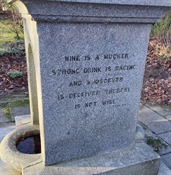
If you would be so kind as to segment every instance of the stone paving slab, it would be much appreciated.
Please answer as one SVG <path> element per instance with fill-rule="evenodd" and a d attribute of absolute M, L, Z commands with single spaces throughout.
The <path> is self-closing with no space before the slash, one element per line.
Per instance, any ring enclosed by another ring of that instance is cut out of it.
<path fill-rule="evenodd" d="M 171 145 L 171 132 L 167 132 L 167 133 L 160 134 L 159 137 L 161 138 L 166 142 Z"/>
<path fill-rule="evenodd" d="M 171 171 L 162 161 L 161 163 L 158 175 L 171 175 Z"/>
<path fill-rule="evenodd" d="M 12 121 L 10 113 L 8 104 L 0 104 L 0 123 L 7 122 L 11 122 Z"/>
<path fill-rule="evenodd" d="M 158 175 L 171 175 L 171 170 L 168 168 L 171 168 L 171 132 L 169 132 L 171 129 L 171 122 L 167 120 L 171 120 L 171 116 L 170 111 L 168 108 L 163 108 L 156 106 L 150 106 L 140 105 L 139 119 L 142 123 L 145 130 L 146 141 L 146 143 L 148 138 L 153 139 L 154 141 L 159 138 L 161 142 L 161 147 L 159 151 L 159 155 L 161 155 L 162 160 L 165 164 L 161 163 L 160 170 Z M 22 96 L 9 99 L 7 98 L 0 101 L 0 140 L 1 142 L 2 138 L 15 128 L 15 123 L 10 122 L 12 118 L 8 118 L 5 114 L 9 112 L 12 117 L 13 122 L 15 116 L 25 115 L 30 113 L 29 107 L 28 100 L 25 96 L 22 95 Z M 0 175 L 20 175 L 22 174 L 18 172 L 11 167 L 5 164 L 0 160 Z M 166 145 L 167 147 L 168 148 L 162 147 L 162 144 Z M 19 102 L 16 101 L 17 98 Z M 6 110 L 4 111 L 5 106 Z M 2 103 L 3 100 L 3 105 Z M 166 117 L 161 117 L 164 116 Z"/>
<path fill-rule="evenodd" d="M 1 101 L 0 106 L 0 123 L 4 122 L 8 122 L 15 121 L 15 117 L 18 116 L 23 115 L 30 114 L 29 100 L 27 99 L 22 99 L 22 97 L 19 101 L 15 101 L 2 103 Z"/>
<path fill-rule="evenodd" d="M 160 156 L 166 154 L 171 153 L 171 145 L 170 145 L 162 139 L 157 135 L 156 135 L 150 130 L 146 127 L 145 127 L 141 124 L 143 126 L 145 134 L 145 138 L 144 140 L 147 144 L 153 148 L 153 150 L 157 152 Z"/>
<path fill-rule="evenodd" d="M 29 99 L 29 97 L 27 93 L 22 93 L 24 92 L 21 93 L 11 94 L 3 96 L 2 94 L 0 98 L 0 103 L 5 103 L 18 101 L 26 99 Z"/>
<path fill-rule="evenodd" d="M 170 121 L 171 121 L 171 115 L 168 115 L 164 117 Z"/>
<path fill-rule="evenodd" d="M 171 115 L 171 108 L 166 106 L 153 105 L 145 104 L 145 106 L 156 112 L 162 116 L 166 116 Z"/>
<path fill-rule="evenodd" d="M 160 134 L 165 132 L 169 132 L 167 131 L 171 130 L 171 122 L 166 119 L 157 113 L 147 107 L 143 105 L 140 106 L 140 107 L 138 119 L 139 119 L 139 121 L 143 123 L 156 134 Z"/>
<path fill-rule="evenodd" d="M 161 156 L 161 159 L 164 164 L 169 168 L 171 169 L 171 153 L 166 155 Z"/>
<path fill-rule="evenodd" d="M 170 152 L 171 148 L 170 147 L 166 150 L 161 149 L 159 154 L 163 156 L 162 157 L 163 162 L 161 162 L 160 170 L 158 175 L 171 175 L 171 170 L 166 166 L 168 166 L 170 167 L 171 153 L 170 154 L 166 154 Z M 9 122 L 7 123 L 0 123 L 0 140 L 1 142 L 2 138 L 15 128 L 15 123 Z M 5 175 L 20 175 L 22 174 L 16 171 L 16 170 L 9 166 L 5 164 L 0 160 L 0 174 Z M 145 108 L 147 107 L 142 106 L 140 110 L 139 118 L 142 120 L 143 115 L 146 117 L 146 116 L 151 116 L 149 120 L 147 118 L 147 123 L 151 121 L 156 120 L 156 114 L 153 113 L 155 111 L 153 111 L 152 110 L 152 114 L 149 115 L 148 112 L 150 112 L 150 111 Z M 159 135 L 163 140 L 165 137 L 169 139 L 168 137 L 171 135 L 166 135 L 166 133 L 165 133 L 158 135 L 155 134 L 149 129 L 144 125 L 146 137 L 158 138 Z M 160 119 L 162 118 L 158 118 L 158 114 L 157 117 L 157 119 Z M 16 114 L 18 117 L 17 111 Z M 166 165 L 164 163 L 168 164 Z M 165 154 L 167 155 L 162 155 Z M 146 113 L 144 114 L 142 113 Z"/>
<path fill-rule="evenodd" d="M 30 114 L 30 110 L 29 106 L 25 107 L 20 107 L 10 108 L 10 112 L 12 120 L 13 121 L 15 121 L 15 117 L 18 116 L 22 115 L 26 115 Z"/>
<path fill-rule="evenodd" d="M 10 114 L 13 122 L 14 120 L 15 122 L 15 117 L 17 116 L 30 114 L 29 100 L 28 99 L 24 99 L 22 100 L 9 103 Z"/>

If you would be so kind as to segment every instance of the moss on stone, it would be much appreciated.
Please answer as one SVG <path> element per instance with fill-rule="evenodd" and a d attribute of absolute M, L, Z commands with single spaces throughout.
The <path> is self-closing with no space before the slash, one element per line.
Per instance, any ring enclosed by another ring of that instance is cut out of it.
<path fill-rule="evenodd" d="M 28 99 L 24 99 L 26 100 L 16 101 L 11 103 L 10 106 L 12 108 L 21 107 L 25 107 L 29 105 L 29 100 Z"/>
<path fill-rule="evenodd" d="M 167 146 L 167 145 L 163 143 L 162 142 L 159 138 L 148 137 L 147 140 L 147 144 L 153 147 L 154 151 L 158 153 L 162 150 L 161 149 L 165 148 L 166 150 Z"/>
<path fill-rule="evenodd" d="M 9 107 L 8 108 L 8 104 L 1 104 L 2 109 L 3 107 L 3 112 L 6 117 L 11 121 L 12 121 L 12 120 Z"/>

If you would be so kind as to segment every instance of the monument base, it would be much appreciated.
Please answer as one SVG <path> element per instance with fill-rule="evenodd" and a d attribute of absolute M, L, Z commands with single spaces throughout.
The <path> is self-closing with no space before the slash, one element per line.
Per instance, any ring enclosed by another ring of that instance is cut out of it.
<path fill-rule="evenodd" d="M 159 170 L 160 162 L 160 156 L 154 152 L 152 150 L 149 146 L 144 143 L 140 142 L 142 143 L 137 143 L 132 147 L 131 148 L 115 152 L 110 152 L 103 154 L 71 161 L 70 162 L 66 162 L 51 166 L 43 166 L 43 164 L 42 163 L 27 167 L 23 170 L 23 175 L 32 175 L 30 174 L 39 175 L 92 175 L 94 174 L 99 175 L 97 174 L 104 175 L 157 175 Z"/>

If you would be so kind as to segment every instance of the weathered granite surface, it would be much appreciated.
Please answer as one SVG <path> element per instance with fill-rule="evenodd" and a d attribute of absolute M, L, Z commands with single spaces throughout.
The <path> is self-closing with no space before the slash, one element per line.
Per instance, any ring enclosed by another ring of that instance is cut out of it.
<path fill-rule="evenodd" d="M 37 25 L 39 36 L 41 77 L 43 112 L 43 123 L 45 143 L 46 164 L 51 164 L 67 160 L 89 156 L 107 151 L 120 150 L 131 146 L 134 142 L 136 126 L 136 118 L 140 96 L 143 75 L 145 62 L 148 37 L 151 25 L 138 25 L 134 24 L 130 25 L 122 24 L 85 24 L 41 23 Z"/>
<path fill-rule="evenodd" d="M 150 1 L 144 0 L 137 0 L 139 1 L 133 0 L 134 1 L 122 0 L 119 1 L 115 0 L 104 0 L 106 1 L 98 0 L 66 0 L 58 1 L 60 0 L 48 1 L 49 0 L 44 1 L 26 0 L 21 0 L 26 6 L 26 10 L 23 5 L 21 5 L 20 1 L 14 0 L 9 0 L 9 2 L 15 2 L 14 4 L 19 7 L 19 11 L 24 14 L 30 13 L 35 21 L 42 21 L 73 22 L 98 22 L 102 23 L 106 22 L 115 23 L 150 23 L 148 24 L 154 23 L 166 14 L 167 11 L 169 11 L 171 4 L 171 2 L 167 0 L 163 1 L 155 0 Z"/>
<path fill-rule="evenodd" d="M 167 12 L 171 3 L 165 1 L 159 4 L 158 0 L 149 2 L 145 1 L 113 1 L 101 1 L 31 1 L 22 0 L 31 16 L 23 15 L 25 22 L 25 31 L 27 38 L 26 43 L 28 58 L 30 77 L 30 89 L 32 107 L 36 106 L 35 111 L 38 107 L 39 120 L 42 144 L 42 152 L 45 165 L 49 165 L 60 162 L 94 155 L 110 151 L 120 150 L 131 147 L 134 143 L 136 128 L 136 123 L 143 75 L 145 62 L 148 39 L 152 23 L 153 23 Z M 31 19 L 35 20 L 37 23 L 30 27 Z M 33 88 L 37 89 L 36 98 L 33 98 L 34 94 Z M 20 2 L 16 1 L 15 5 L 21 6 Z M 34 107 L 32 112 L 34 115 Z"/>
<path fill-rule="evenodd" d="M 50 1 L 22 0 L 23 4 L 19 1 L 13 1 L 23 15 L 25 28 L 26 42 L 26 48 L 29 74 L 31 105 L 31 115 L 33 123 L 39 123 L 41 139 L 42 155 L 44 165 L 49 165 L 86 157 L 103 154 L 110 152 L 131 149 L 135 142 L 135 138 L 138 109 L 146 56 L 147 46 L 151 25 L 155 22 L 167 12 L 171 6 L 171 1 L 165 1 L 137 1 L 108 1 L 95 0 L 91 1 L 86 0 L 74 1 Z M 158 168 L 157 164 L 153 173 L 156 175 Z M 149 161 L 142 161 L 142 166 L 145 172 L 144 164 Z M 141 165 L 134 168 L 140 169 Z M 156 157 L 152 158 L 155 162 Z"/>
<path fill-rule="evenodd" d="M 43 164 L 38 164 L 31 167 L 28 167 L 24 169 L 23 174 L 26 175 L 30 175 L 31 171 L 35 173 L 37 175 L 48 175 L 46 174 L 52 175 L 56 174 L 65 175 L 91 175 L 95 174 L 104 175 L 141 175 L 157 175 L 159 164 L 160 164 L 159 157 L 156 153 L 152 152 L 151 148 L 149 148 L 146 144 L 142 143 L 137 143 L 132 148 L 121 151 L 108 153 L 94 156 L 77 160 L 74 160 L 70 162 L 62 163 L 57 165 L 44 167 Z"/>

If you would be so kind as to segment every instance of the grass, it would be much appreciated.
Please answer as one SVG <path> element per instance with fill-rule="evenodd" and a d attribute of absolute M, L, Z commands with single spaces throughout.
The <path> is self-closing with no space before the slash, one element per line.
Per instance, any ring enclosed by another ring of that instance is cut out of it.
<path fill-rule="evenodd" d="M 10 116 L 10 111 L 9 107 L 7 103 L 2 103 L 4 104 L 0 104 L 0 108 L 1 106 L 3 108 L 3 112 L 6 117 L 11 121 L 12 121 L 11 114 Z"/>
<path fill-rule="evenodd" d="M 4 19 L 0 18 L 0 52 L 7 51 L 10 46 L 10 44 L 15 43 L 19 40 L 21 41 L 19 42 L 24 42 L 24 34 L 21 32 L 19 32 L 19 38 L 16 38 L 16 33 L 14 31 L 14 27 L 18 28 L 18 30 L 20 30 L 19 27 L 14 24 L 13 24 L 12 20 L 8 19 Z"/>
<path fill-rule="evenodd" d="M 14 71 L 9 73 L 10 77 L 14 79 L 18 77 L 21 77 L 22 76 L 22 72 L 18 71 Z"/>
<path fill-rule="evenodd" d="M 19 101 L 15 101 L 10 104 L 11 108 L 22 107 L 20 106 L 24 107 L 29 106 L 29 100 L 27 99 L 26 99 Z"/>

